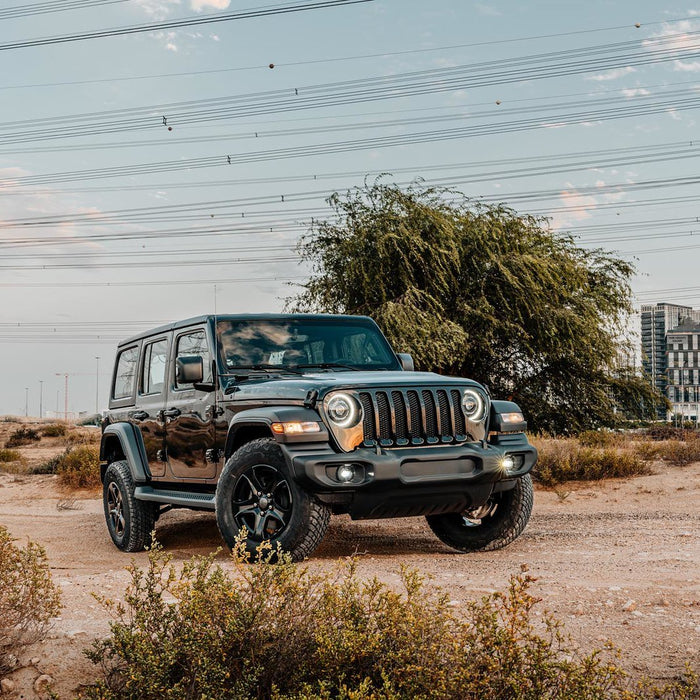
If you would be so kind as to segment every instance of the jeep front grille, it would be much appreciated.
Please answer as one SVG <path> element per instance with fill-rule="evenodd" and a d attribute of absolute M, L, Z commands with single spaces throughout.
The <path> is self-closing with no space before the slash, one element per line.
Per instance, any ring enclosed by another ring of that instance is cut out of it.
<path fill-rule="evenodd" d="M 432 445 L 441 443 L 464 442 L 479 439 L 472 433 L 484 431 L 478 429 L 469 431 L 462 407 L 462 391 L 452 388 L 373 390 L 360 391 L 358 396 L 363 409 L 363 426 L 364 438 L 363 445 L 368 447 L 378 445 L 382 447 Z"/>

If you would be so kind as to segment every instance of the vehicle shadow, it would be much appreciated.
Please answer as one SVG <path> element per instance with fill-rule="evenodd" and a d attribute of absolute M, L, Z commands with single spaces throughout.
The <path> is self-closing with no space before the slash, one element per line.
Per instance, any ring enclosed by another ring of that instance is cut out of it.
<path fill-rule="evenodd" d="M 355 555 L 390 556 L 413 554 L 447 554 L 453 552 L 433 535 L 422 518 L 403 518 L 391 520 L 363 521 L 352 521 L 346 515 L 332 518 L 326 536 L 310 558 L 324 560 Z M 174 559 L 185 559 L 195 555 L 206 555 L 222 547 L 221 557 L 227 557 L 214 514 L 175 510 L 163 515 L 156 527 L 156 539 Z"/>

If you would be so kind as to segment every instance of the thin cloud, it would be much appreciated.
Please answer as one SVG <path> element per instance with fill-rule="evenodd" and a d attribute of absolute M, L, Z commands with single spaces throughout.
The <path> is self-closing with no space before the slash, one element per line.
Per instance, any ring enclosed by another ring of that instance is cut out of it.
<path fill-rule="evenodd" d="M 198 12 L 207 9 L 224 10 L 228 8 L 230 4 L 230 0 L 191 0 L 191 9 Z"/>
<path fill-rule="evenodd" d="M 474 6 L 477 11 L 483 16 L 498 17 L 502 16 L 503 13 L 490 5 L 485 4 L 481 3 L 475 3 Z"/>
<path fill-rule="evenodd" d="M 599 74 L 586 77 L 586 80 L 601 81 L 609 81 L 618 79 L 636 71 L 634 67 L 628 66 L 626 67 L 618 68 Z"/>
<path fill-rule="evenodd" d="M 647 96 L 651 94 L 651 92 L 644 88 L 628 88 L 621 91 L 622 95 L 628 98 L 639 96 Z"/>

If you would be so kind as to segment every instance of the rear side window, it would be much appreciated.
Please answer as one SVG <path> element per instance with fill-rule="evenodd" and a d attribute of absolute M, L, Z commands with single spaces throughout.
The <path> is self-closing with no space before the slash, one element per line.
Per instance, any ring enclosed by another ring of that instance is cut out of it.
<path fill-rule="evenodd" d="M 122 399 L 129 398 L 133 395 L 138 357 L 138 347 L 133 347 L 122 351 L 119 355 L 117 361 L 117 367 L 115 377 L 113 394 L 112 399 Z"/>
<path fill-rule="evenodd" d="M 202 357 L 204 374 L 203 380 L 206 384 L 212 381 L 212 368 L 211 355 L 209 351 L 205 333 L 202 329 L 186 334 L 180 335 L 177 340 L 177 358 L 197 355 Z M 186 383 L 178 382 L 176 377 L 175 384 L 176 389 L 192 389 L 192 383 Z"/>
<path fill-rule="evenodd" d="M 144 354 L 143 373 L 141 383 L 141 394 L 158 394 L 162 392 L 165 381 L 166 366 L 168 349 L 168 342 L 166 338 L 149 344 L 144 347 Z"/>

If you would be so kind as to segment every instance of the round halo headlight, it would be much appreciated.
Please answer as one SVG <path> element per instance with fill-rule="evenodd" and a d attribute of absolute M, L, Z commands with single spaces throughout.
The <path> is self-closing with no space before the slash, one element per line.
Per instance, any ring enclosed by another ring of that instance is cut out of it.
<path fill-rule="evenodd" d="M 485 399 L 479 392 L 473 389 L 466 389 L 463 394 L 462 405 L 465 415 L 470 421 L 479 422 L 485 417 Z"/>
<path fill-rule="evenodd" d="M 359 422 L 361 415 L 361 410 L 354 398 L 347 394 L 343 393 L 339 393 L 332 396 L 328 401 L 326 405 L 326 412 L 331 421 L 337 426 L 341 428 L 351 428 Z"/>

